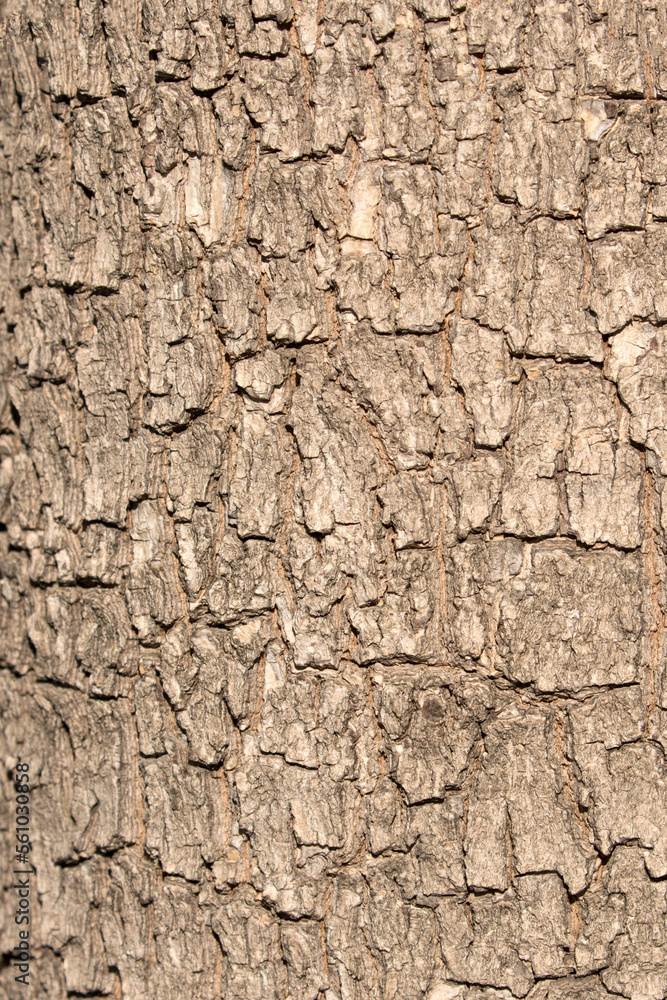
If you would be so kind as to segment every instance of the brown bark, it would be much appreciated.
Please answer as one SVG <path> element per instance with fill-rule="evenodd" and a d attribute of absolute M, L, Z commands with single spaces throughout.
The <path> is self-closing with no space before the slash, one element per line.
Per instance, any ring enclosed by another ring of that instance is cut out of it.
<path fill-rule="evenodd" d="M 2 713 L 2 995 L 57 1000 L 89 994 L 135 1000 L 487 1000 L 527 996 L 532 1000 L 662 1000 L 667 990 L 667 689 L 664 670 L 667 390 L 667 11 L 663 1 L 423 0 L 5 0 L 0 68 L 0 459 L 0 709 Z M 15 981 L 15 765 L 29 762 L 32 851 L 30 987 Z"/>

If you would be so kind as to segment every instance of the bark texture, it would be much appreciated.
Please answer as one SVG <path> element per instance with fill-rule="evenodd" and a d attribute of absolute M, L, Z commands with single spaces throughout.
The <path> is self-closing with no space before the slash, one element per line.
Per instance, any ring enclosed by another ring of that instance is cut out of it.
<path fill-rule="evenodd" d="M 665 671 L 667 462 L 667 8 L 658 0 L 120 0 L 4 0 L 1 72 L 0 265 L 2 308 L 0 607 L 4 879 L 11 884 L 14 797 L 9 774 L 20 754 L 33 775 L 33 1000 L 98 996 L 137 1000 L 606 1000 L 662 1000 L 667 991 L 667 681 Z M 15 946 L 12 900 L 6 895 L 0 932 L 3 953 Z M 0 973 L 7 997 L 27 996 L 6 963 Z"/>

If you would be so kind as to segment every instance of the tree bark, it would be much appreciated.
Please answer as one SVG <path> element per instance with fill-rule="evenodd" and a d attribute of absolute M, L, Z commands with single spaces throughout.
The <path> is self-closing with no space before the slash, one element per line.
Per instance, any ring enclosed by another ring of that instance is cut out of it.
<path fill-rule="evenodd" d="M 665 679 L 667 399 L 667 10 L 664 2 L 436 0 L 4 0 L 1 75 L 0 684 L 3 818 L 2 996 L 55 1000 L 91 995 L 136 1000 L 605 1000 L 662 1000 L 667 990 L 667 686 Z M 17 977 L 17 862 L 31 870 L 29 992 Z M 21 854 L 17 810 L 29 786 L 29 847 Z"/>

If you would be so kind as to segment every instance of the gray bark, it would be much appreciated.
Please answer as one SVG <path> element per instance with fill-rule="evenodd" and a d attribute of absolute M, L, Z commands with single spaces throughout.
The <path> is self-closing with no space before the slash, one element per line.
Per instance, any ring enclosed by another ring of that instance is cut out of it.
<path fill-rule="evenodd" d="M 0 366 L 0 622 L 3 880 L 0 943 L 6 959 L 14 945 L 14 764 L 31 762 L 33 862 L 31 993 L 16 983 L 8 959 L 0 971 L 2 996 L 57 1000 L 89 994 L 135 1000 L 511 1000 L 661 1000 L 667 994 L 667 691 L 665 650 L 667 487 L 667 9 L 663 0 L 250 0 L 5 0 L 0 60 Z"/>

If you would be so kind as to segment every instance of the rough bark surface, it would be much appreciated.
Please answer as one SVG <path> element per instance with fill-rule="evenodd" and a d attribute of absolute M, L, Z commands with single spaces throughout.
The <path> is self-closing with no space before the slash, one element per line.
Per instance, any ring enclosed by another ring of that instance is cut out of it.
<path fill-rule="evenodd" d="M 2 344 L 0 512 L 3 873 L 11 885 L 14 764 L 31 761 L 36 886 L 31 997 L 40 1000 L 96 995 L 135 1000 L 510 1000 L 662 1000 L 667 990 L 667 675 L 665 671 L 667 484 L 667 12 L 664 0 L 174 0 L 5 0 L 1 48 L 0 261 Z M 0 927 L 3 954 L 16 945 L 9 893 Z M 0 976 L 7 997 L 26 995 L 6 961 Z"/>

